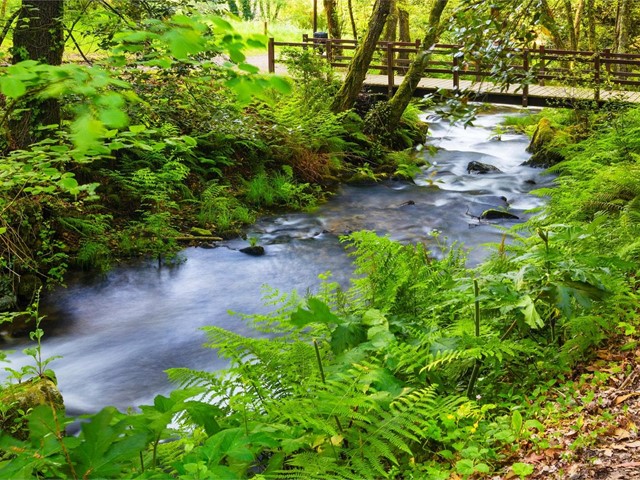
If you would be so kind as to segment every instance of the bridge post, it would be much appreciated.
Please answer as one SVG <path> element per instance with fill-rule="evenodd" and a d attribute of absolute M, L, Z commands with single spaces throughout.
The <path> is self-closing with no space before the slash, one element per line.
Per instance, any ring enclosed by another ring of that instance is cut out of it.
<path fill-rule="evenodd" d="M 391 99 L 393 95 L 394 85 L 394 61 L 393 42 L 387 42 L 386 45 L 387 74 L 388 82 L 388 98 Z"/>
<path fill-rule="evenodd" d="M 462 57 L 461 52 L 457 51 L 459 52 L 454 52 L 453 57 L 453 64 L 452 68 L 453 72 L 453 90 L 459 90 L 460 86 L 460 60 Z"/>
<path fill-rule="evenodd" d="M 526 108 L 528 105 L 529 86 L 528 82 L 529 62 L 529 49 L 525 48 L 523 50 L 523 68 L 524 76 L 523 78 L 524 82 L 522 86 L 522 107 Z"/>
<path fill-rule="evenodd" d="M 330 65 L 332 62 L 332 39 L 327 39 L 326 42 L 326 55 L 327 61 Z"/>
<path fill-rule="evenodd" d="M 594 100 L 599 103 L 600 100 L 600 70 L 601 66 L 600 57 L 600 53 L 596 52 L 594 55 L 594 74 L 593 78 L 594 82 Z"/>
<path fill-rule="evenodd" d="M 268 69 L 269 73 L 275 73 L 275 42 L 273 37 L 271 37 L 270 39 L 269 37 L 268 48 Z"/>
<path fill-rule="evenodd" d="M 539 74 L 540 75 L 539 82 L 540 86 L 544 86 L 545 84 L 545 79 L 544 79 L 546 64 L 545 51 L 545 47 L 541 44 L 539 48 L 540 53 Z"/>

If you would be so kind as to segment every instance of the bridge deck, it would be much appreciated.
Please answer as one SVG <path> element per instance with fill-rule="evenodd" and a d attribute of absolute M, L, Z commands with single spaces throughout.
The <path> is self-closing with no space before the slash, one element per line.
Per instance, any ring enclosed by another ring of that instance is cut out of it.
<path fill-rule="evenodd" d="M 527 106 L 569 106 L 577 100 L 594 100 L 596 96 L 594 89 L 581 87 L 544 85 L 529 85 L 527 100 Z M 488 81 L 478 82 L 460 79 L 459 84 L 460 90 L 474 94 L 474 100 L 517 105 L 522 105 L 523 90 L 521 85 L 512 85 L 505 91 L 501 91 L 500 87 Z M 454 91 L 452 78 L 426 78 L 421 80 L 415 92 L 415 96 L 419 97 L 437 92 L 442 89 L 449 91 Z M 605 102 L 615 100 L 632 103 L 640 103 L 640 91 L 608 90 L 599 91 L 599 102 Z M 369 90 L 388 94 L 388 75 L 367 74 L 365 84 Z M 265 58 L 253 57 L 250 62 L 258 66 L 264 71 L 268 71 Z M 275 73 L 283 75 L 288 74 L 285 65 L 278 63 L 275 67 Z M 403 76 L 395 75 L 393 83 L 396 89 L 402 82 Z M 344 70 L 338 71 L 338 75 L 344 75 Z"/>
<path fill-rule="evenodd" d="M 595 90 L 587 88 L 564 86 L 551 86 L 529 85 L 528 98 L 528 105 L 535 106 L 545 106 L 566 104 L 576 100 L 595 100 Z M 460 90 L 474 93 L 476 99 L 484 101 L 520 105 L 522 102 L 523 90 L 521 85 L 512 85 L 505 91 L 501 91 L 500 87 L 488 81 L 478 82 L 466 80 L 460 80 Z M 416 90 L 416 97 L 437 92 L 442 89 L 450 91 L 454 90 L 452 79 L 422 78 Z M 633 103 L 640 103 L 640 91 L 602 90 L 599 94 L 599 100 L 604 102 L 615 100 Z M 388 92 L 388 79 L 386 75 L 374 75 L 368 74 L 365 84 L 375 91 Z M 394 85 L 400 85 L 403 80 L 403 76 L 395 76 Z"/>

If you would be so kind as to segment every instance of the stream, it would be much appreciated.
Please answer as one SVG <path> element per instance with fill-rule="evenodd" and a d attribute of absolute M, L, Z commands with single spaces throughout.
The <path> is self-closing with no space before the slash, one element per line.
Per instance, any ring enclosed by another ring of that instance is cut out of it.
<path fill-rule="evenodd" d="M 265 247 L 266 255 L 254 258 L 237 251 L 248 244 L 243 239 L 230 240 L 213 249 L 189 248 L 182 252 L 185 261 L 175 266 L 158 268 L 157 262 L 141 262 L 131 266 L 119 266 L 103 276 L 76 274 L 67 280 L 68 287 L 48 292 L 41 301 L 41 313 L 47 316 L 42 350 L 44 357 L 61 356 L 49 365 L 55 372 L 70 415 L 96 411 L 109 404 L 121 409 L 151 403 L 154 396 L 172 390 L 163 370 L 177 366 L 213 371 L 226 366 L 213 350 L 201 347 L 206 339 L 199 327 L 213 324 L 250 336 L 251 331 L 239 316 L 229 315 L 229 311 L 244 313 L 268 312 L 270 308 L 263 305 L 264 284 L 286 293 L 295 289 L 301 294 L 319 287 L 318 274 L 331 270 L 334 280 L 346 286 L 354 268 L 339 241 L 339 235 L 367 228 L 402 242 L 423 242 L 434 245 L 433 230 L 440 232 L 440 241 L 463 243 L 469 250 L 469 265 L 478 264 L 489 252 L 482 244 L 500 241 L 502 234 L 494 225 L 510 226 L 531 216 L 527 211 L 543 204 L 544 200 L 529 193 L 533 189 L 550 185 L 553 179 L 536 169 L 520 166 L 530 155 L 524 151 L 529 141 L 524 135 L 503 134 L 496 140 L 494 129 L 506 115 L 514 115 L 518 110 L 505 108 L 480 116 L 472 127 L 453 126 L 434 115 L 427 115 L 430 126 L 428 143 L 440 149 L 433 157 L 424 152 L 431 165 L 415 178 L 415 183 L 400 181 L 341 187 L 338 193 L 312 213 L 286 214 L 259 220 L 249 231 Z M 4 348 L 12 349 L 9 367 L 16 369 L 34 362 L 19 352 L 28 344 L 18 341 Z M 507 208 L 521 220 L 480 221 L 478 217 L 487 209 Z M 502 172 L 479 175 L 466 172 L 469 161 L 477 161 L 495 166 Z"/>

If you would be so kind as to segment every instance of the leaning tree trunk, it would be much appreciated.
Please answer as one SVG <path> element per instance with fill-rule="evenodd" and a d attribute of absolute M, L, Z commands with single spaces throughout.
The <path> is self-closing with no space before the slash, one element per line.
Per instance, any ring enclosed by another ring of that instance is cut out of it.
<path fill-rule="evenodd" d="M 356 25 L 353 11 L 352 0 L 348 0 L 348 10 L 352 32 L 354 40 L 358 41 L 358 37 Z"/>
<path fill-rule="evenodd" d="M 425 70 L 432 53 L 431 49 L 436 42 L 441 29 L 440 20 L 442 13 L 449 0 L 436 0 L 430 13 L 428 29 L 422 44 L 421 49 L 417 54 L 402 82 L 392 99 L 388 103 L 387 131 L 394 131 L 400 123 L 401 118 L 405 110 L 413 97 L 413 94 L 423 76 Z"/>
<path fill-rule="evenodd" d="M 64 48 L 62 15 L 63 17 L 63 0 L 23 0 L 21 9 L 13 36 L 12 61 L 15 63 L 29 59 L 52 65 L 61 65 Z M 11 149 L 25 148 L 39 138 L 35 127 L 60 123 L 60 105 L 56 99 L 48 99 L 43 101 L 29 100 L 25 105 L 21 105 L 22 111 L 19 117 L 12 119 L 9 123 L 9 141 Z"/>
<path fill-rule="evenodd" d="M 327 17 L 327 21 L 328 31 L 330 38 L 338 39 L 342 38 L 337 6 L 337 0 L 323 0 L 324 9 Z"/>
<path fill-rule="evenodd" d="M 359 44 L 349 65 L 347 73 L 344 81 L 336 95 L 331 106 L 332 111 L 339 112 L 352 108 L 365 80 L 368 69 L 374 54 L 377 42 L 381 35 L 385 25 L 386 19 L 389 14 L 391 0 L 376 0 L 374 8 L 364 40 Z"/>

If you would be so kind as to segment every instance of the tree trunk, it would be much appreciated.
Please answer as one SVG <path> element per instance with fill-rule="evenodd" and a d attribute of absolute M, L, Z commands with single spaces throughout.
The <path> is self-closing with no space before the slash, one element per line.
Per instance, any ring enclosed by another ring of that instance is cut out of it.
<path fill-rule="evenodd" d="M 399 31 L 399 40 L 402 42 L 411 42 L 410 32 L 409 13 L 405 10 L 400 8 L 398 9 Z"/>
<path fill-rule="evenodd" d="M 368 68 L 371 62 L 377 43 L 383 31 L 390 7 L 391 0 L 376 0 L 374 8 L 364 40 L 358 45 L 348 69 L 345 79 L 340 89 L 337 93 L 331 107 L 332 111 L 339 112 L 352 108 L 365 80 Z"/>
<path fill-rule="evenodd" d="M 442 13 L 449 0 L 436 0 L 430 13 L 428 28 L 420 50 L 411 64 L 409 70 L 405 76 L 403 81 L 393 97 L 388 104 L 389 109 L 387 123 L 387 130 L 392 131 L 396 129 L 400 123 L 401 117 L 411 100 L 420 80 L 421 80 L 428 61 L 431 55 L 431 48 L 435 44 L 440 33 L 441 27 L 440 20 Z"/>
<path fill-rule="evenodd" d="M 595 14 L 595 0 L 587 0 L 586 7 L 586 17 L 587 15 L 588 28 L 587 32 L 589 48 L 590 51 L 596 51 L 597 47 L 596 27 Z"/>
<path fill-rule="evenodd" d="M 409 17 L 409 13 L 404 9 L 398 8 L 399 39 L 399 41 L 404 42 L 411 42 L 410 29 Z M 406 52 L 400 52 L 398 56 L 398 60 L 405 60 L 405 61 L 409 59 L 409 54 Z"/>
<path fill-rule="evenodd" d="M 342 38 L 337 6 L 337 0 L 323 0 L 324 8 L 327 18 L 328 33 L 330 38 L 338 39 Z"/>
<path fill-rule="evenodd" d="M 230 13 L 237 16 L 239 15 L 239 11 L 238 6 L 236 2 L 236 0 L 228 0 L 228 6 Z"/>
<path fill-rule="evenodd" d="M 358 40 L 357 30 L 353 11 L 352 0 L 348 0 L 348 10 L 352 32 L 354 40 Z"/>
<path fill-rule="evenodd" d="M 396 35 L 398 23 L 398 13 L 397 9 L 396 0 L 391 0 L 390 5 L 390 11 L 386 21 L 385 29 L 383 37 L 385 41 L 390 42 L 395 42 L 397 37 Z"/>
<path fill-rule="evenodd" d="M 543 14 L 541 18 L 543 24 L 550 32 L 553 38 L 554 44 L 557 49 L 565 49 L 565 44 L 563 39 L 560 33 L 560 30 L 552 10 L 548 4 L 547 0 L 542 0 L 541 7 L 542 5 Z"/>
<path fill-rule="evenodd" d="M 631 0 L 618 0 L 615 33 L 615 46 L 614 51 L 617 53 L 627 53 L 627 50 L 629 42 L 629 35 L 631 11 Z"/>
<path fill-rule="evenodd" d="M 16 63 L 29 59 L 52 65 L 61 65 L 64 48 L 62 16 L 63 16 L 63 0 L 23 0 L 21 9 L 13 36 L 12 62 Z M 60 123 L 60 105 L 56 99 L 48 99 L 43 101 L 31 100 L 27 101 L 19 118 L 13 118 L 9 123 L 9 139 L 10 147 L 24 149 L 39 138 L 35 127 Z"/>
<path fill-rule="evenodd" d="M 573 15 L 572 10 L 571 0 L 564 0 L 564 4 L 566 19 L 567 28 L 569 32 L 571 50 L 577 50 L 577 39 L 576 32 L 574 26 L 574 19 Z"/>
<path fill-rule="evenodd" d="M 585 0 L 579 0 L 576 9 L 573 22 L 573 29 L 575 33 L 576 41 L 576 47 L 578 47 L 580 43 L 581 28 L 582 20 L 583 15 L 585 6 Z"/>

